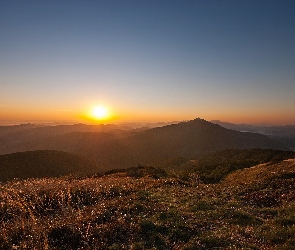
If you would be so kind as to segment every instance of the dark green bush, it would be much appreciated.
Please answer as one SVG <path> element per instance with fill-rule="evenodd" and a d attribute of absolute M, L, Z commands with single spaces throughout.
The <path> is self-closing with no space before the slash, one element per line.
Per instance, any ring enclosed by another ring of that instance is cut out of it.
<path fill-rule="evenodd" d="M 208 234 L 209 235 L 204 235 L 199 237 L 201 243 L 202 243 L 204 247 L 203 249 L 224 249 L 232 244 L 232 242 L 230 239 Z"/>
<path fill-rule="evenodd" d="M 0 249 L 5 250 L 11 250 L 12 248 L 13 247 L 9 244 L 8 243 L 3 236 L 0 235 Z"/>
<path fill-rule="evenodd" d="M 144 241 L 145 247 L 152 248 L 150 247 L 154 247 L 157 249 L 167 249 L 167 246 L 162 234 L 165 234 L 167 230 L 165 227 L 154 224 L 152 221 L 148 220 L 145 220 L 140 222 L 140 235 L 141 237 Z"/>
<path fill-rule="evenodd" d="M 253 216 L 247 213 L 242 211 L 237 210 L 235 211 L 229 211 L 228 214 L 229 219 L 232 224 L 236 224 L 238 225 L 245 226 L 258 225 L 262 223 L 262 222 Z"/>
<path fill-rule="evenodd" d="M 204 200 L 200 200 L 191 207 L 191 211 L 195 212 L 200 210 L 202 211 L 206 211 L 214 209 L 214 205 L 213 205 L 209 202 Z"/>
<path fill-rule="evenodd" d="M 79 249 L 82 245 L 82 236 L 79 232 L 75 231 L 70 228 L 66 226 L 61 227 L 53 228 L 48 234 L 48 242 L 50 247 L 54 249 L 56 249 L 63 250 L 61 249 L 67 250 L 71 249 L 72 250 Z"/>

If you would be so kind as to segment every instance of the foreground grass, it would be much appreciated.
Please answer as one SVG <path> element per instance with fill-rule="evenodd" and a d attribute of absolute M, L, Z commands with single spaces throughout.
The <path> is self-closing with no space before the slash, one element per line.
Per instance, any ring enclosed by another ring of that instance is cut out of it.
<path fill-rule="evenodd" d="M 79 178 L 61 178 L 33 179 L 9 182 L 0 186 L 0 249 L 186 249 L 294 249 L 295 219 L 295 200 L 294 163 L 290 162 L 276 167 L 282 169 L 285 165 L 285 170 L 279 175 L 267 175 L 253 182 L 254 174 L 261 175 L 252 169 L 245 173 L 239 172 L 230 176 L 221 183 L 215 184 L 201 184 L 192 174 L 190 179 L 185 181 L 175 178 L 164 177 L 160 178 L 153 176 L 130 177 L 125 173 L 116 173 L 101 177 Z"/>

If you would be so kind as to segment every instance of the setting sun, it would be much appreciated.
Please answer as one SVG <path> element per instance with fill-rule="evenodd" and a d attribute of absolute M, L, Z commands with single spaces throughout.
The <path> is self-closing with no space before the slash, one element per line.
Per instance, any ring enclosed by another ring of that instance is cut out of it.
<path fill-rule="evenodd" d="M 105 120 L 109 118 L 110 114 L 108 108 L 107 108 L 104 106 L 97 106 L 95 107 L 94 107 L 91 113 L 91 116 L 96 120 Z"/>
<path fill-rule="evenodd" d="M 102 106 L 97 106 L 99 107 L 95 107 L 93 110 L 93 116 L 98 119 L 103 119 L 107 117 L 108 116 L 108 112 L 107 108 L 106 108 Z"/>
<path fill-rule="evenodd" d="M 115 120 L 117 117 L 116 115 L 110 107 L 102 104 L 98 104 L 100 105 L 95 105 L 89 106 L 88 106 L 87 110 L 86 108 L 84 114 L 82 113 L 79 117 L 85 121 L 96 124 L 99 123 L 107 123 Z"/>

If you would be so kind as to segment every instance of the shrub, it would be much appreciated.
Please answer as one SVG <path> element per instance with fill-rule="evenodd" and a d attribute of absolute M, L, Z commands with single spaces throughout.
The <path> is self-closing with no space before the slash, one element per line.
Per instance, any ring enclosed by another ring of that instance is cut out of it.
<path fill-rule="evenodd" d="M 221 249 L 227 247 L 229 247 L 232 243 L 232 241 L 230 239 L 216 236 L 217 235 L 206 234 L 199 237 L 200 241 L 204 246 L 203 250 L 204 249 Z"/>
<path fill-rule="evenodd" d="M 142 239 L 144 240 L 145 246 L 150 248 L 152 247 L 156 247 L 156 249 L 167 249 L 167 246 L 165 241 L 161 233 L 165 233 L 166 229 L 165 227 L 156 225 L 151 221 L 149 220 L 144 220 L 140 222 L 140 234 Z"/>
<path fill-rule="evenodd" d="M 10 244 L 8 244 L 8 243 L 4 237 L 0 235 L 0 249 L 4 250 L 8 250 L 12 249 Z"/>
<path fill-rule="evenodd" d="M 200 210 L 202 211 L 206 211 L 214 209 L 214 205 L 213 205 L 209 202 L 205 200 L 201 200 L 191 206 L 191 211 L 195 212 Z"/>
<path fill-rule="evenodd" d="M 232 224 L 237 224 L 242 226 L 246 226 L 262 224 L 260 223 L 262 222 L 253 216 L 247 213 L 242 211 L 237 210 L 235 211 L 230 211 L 228 215 Z"/>
<path fill-rule="evenodd" d="M 53 249 L 57 249 L 61 250 L 62 249 L 66 250 L 70 249 L 72 250 L 79 249 L 82 245 L 82 235 L 78 232 L 73 230 L 67 226 L 62 226 L 64 227 L 57 227 L 52 229 L 48 234 L 48 240 L 49 246 L 53 248 Z"/>

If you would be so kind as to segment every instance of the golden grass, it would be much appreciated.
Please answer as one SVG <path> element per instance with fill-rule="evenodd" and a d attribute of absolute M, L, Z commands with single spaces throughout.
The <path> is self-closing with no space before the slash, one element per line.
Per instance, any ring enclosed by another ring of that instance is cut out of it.
<path fill-rule="evenodd" d="M 161 249 L 282 249 L 294 246 L 293 238 L 295 230 L 295 219 L 293 215 L 295 208 L 295 184 L 293 175 L 295 166 L 293 160 L 270 165 L 260 166 L 235 172 L 230 175 L 220 184 L 206 184 L 198 183 L 192 178 L 185 181 L 175 178 L 166 177 L 157 179 L 146 176 L 138 178 L 131 177 L 124 173 L 117 173 L 102 177 L 80 178 L 52 178 L 17 180 L 0 185 L 0 249 Z"/>

